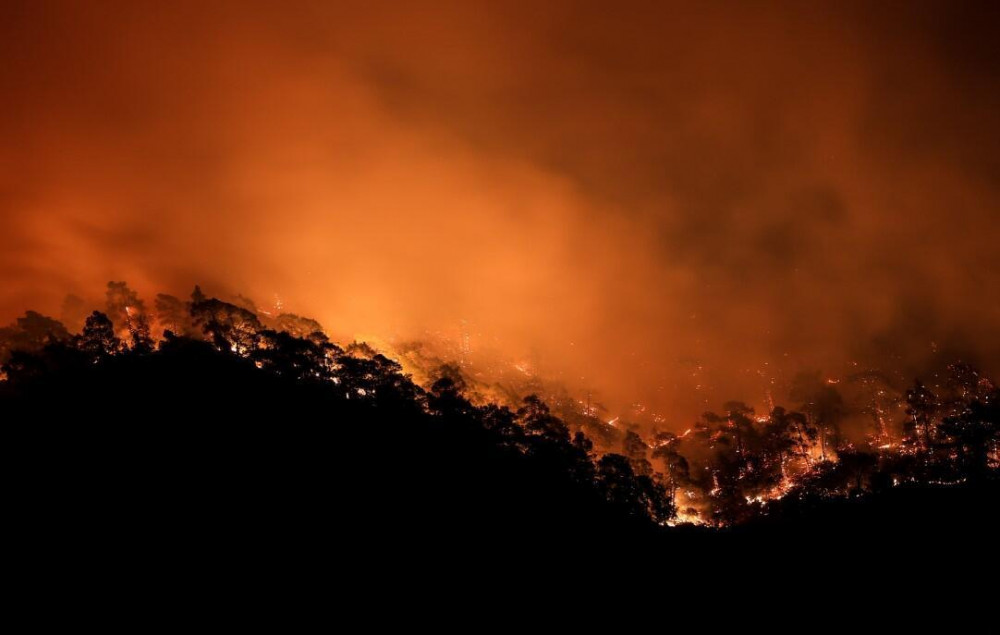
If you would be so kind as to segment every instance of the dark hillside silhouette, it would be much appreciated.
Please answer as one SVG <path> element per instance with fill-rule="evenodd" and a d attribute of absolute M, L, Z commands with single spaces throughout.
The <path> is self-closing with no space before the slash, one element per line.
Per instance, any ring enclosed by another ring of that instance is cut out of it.
<path fill-rule="evenodd" d="M 416 386 L 398 363 L 360 343 L 343 348 L 328 340 L 315 321 L 288 314 L 274 318 L 195 292 L 190 302 L 158 295 L 156 329 L 123 282 L 113 284 L 108 295 L 119 322 L 94 311 L 76 336 L 52 319 L 31 312 L 4 331 L 4 380 L 0 385 L 6 464 L 15 482 L 10 510 L 23 533 L 54 548 L 79 542 L 119 550 L 156 548 L 166 553 L 216 550 L 234 557 L 265 545 L 305 554 L 332 539 L 395 553 L 471 545 L 491 552 L 519 545 L 630 544 L 651 554 L 688 545 L 719 551 L 772 540 L 783 544 L 880 545 L 956 537 L 985 540 L 997 526 L 997 392 L 993 384 L 961 367 L 940 397 L 918 382 L 905 396 L 911 423 L 897 449 L 878 451 L 843 443 L 837 422 L 844 406 L 828 387 L 802 381 L 798 395 L 811 406 L 801 414 L 778 407 L 762 418 L 741 402 L 726 403 L 723 414 L 706 413 L 685 435 L 659 432 L 647 440 L 632 430 L 621 436 L 619 452 L 599 451 L 586 435 L 552 413 L 546 402 L 530 394 L 516 411 L 493 404 L 475 405 L 464 395 L 465 381 L 459 366 L 443 365 L 430 387 Z M 724 530 L 670 526 L 691 517 L 687 505 Z"/>
<path fill-rule="evenodd" d="M 487 543 L 538 535 L 602 538 L 653 532 L 655 525 L 645 508 L 652 483 L 629 472 L 626 464 L 596 473 L 584 438 L 570 439 L 565 427 L 534 400 L 521 411 L 474 407 L 444 378 L 427 393 L 400 374 L 399 366 L 382 356 L 352 357 L 318 335 L 307 340 L 269 329 L 247 330 L 248 317 L 241 309 L 208 299 L 191 313 L 205 325 L 206 341 L 167 334 L 156 351 L 124 348 L 103 314 L 92 314 L 82 334 L 69 343 L 56 343 L 38 354 L 14 353 L 4 366 L 8 380 L 0 384 L 8 464 L 19 476 L 18 501 L 31 534 L 58 543 L 66 538 L 134 542 L 208 539 L 253 543 L 278 536 L 293 548 L 336 533 L 344 539 L 396 545 L 475 540 Z"/>

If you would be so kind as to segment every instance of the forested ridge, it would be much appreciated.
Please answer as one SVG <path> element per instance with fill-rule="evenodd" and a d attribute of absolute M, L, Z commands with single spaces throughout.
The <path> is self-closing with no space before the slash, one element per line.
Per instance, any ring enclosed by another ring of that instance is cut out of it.
<path fill-rule="evenodd" d="M 106 310 L 89 312 L 78 330 L 32 311 L 1 332 L 4 381 L 0 382 L 0 412 L 17 521 L 36 539 L 53 542 L 94 539 L 170 549 L 210 544 L 239 551 L 277 540 L 291 550 L 306 549 L 333 531 L 361 542 L 399 547 L 419 544 L 501 546 L 523 541 L 630 543 L 654 550 L 678 545 L 743 544 L 744 539 L 865 542 L 886 546 L 903 540 L 950 534 L 986 538 L 996 527 L 998 400 L 996 386 L 966 365 L 953 366 L 946 396 L 918 382 L 905 394 L 907 419 L 901 436 L 869 446 L 844 441 L 836 425 L 837 400 L 826 385 L 827 400 L 804 414 L 777 407 L 762 417 L 740 403 L 727 404 L 724 414 L 707 413 L 685 433 L 621 433 L 617 452 L 589 438 L 584 424 L 557 416 L 541 397 L 528 394 L 516 408 L 470 401 L 460 366 L 442 365 L 430 386 L 418 386 L 397 362 L 361 343 L 340 346 L 328 339 L 317 322 L 289 314 L 273 316 L 253 307 L 208 297 L 196 288 L 189 301 L 160 295 L 151 311 L 125 283 L 109 283 Z M 678 526 L 693 518 L 722 529 Z"/>

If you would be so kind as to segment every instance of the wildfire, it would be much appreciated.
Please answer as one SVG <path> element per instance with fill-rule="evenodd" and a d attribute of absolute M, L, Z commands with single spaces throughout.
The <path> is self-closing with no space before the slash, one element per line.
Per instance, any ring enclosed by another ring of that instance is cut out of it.
<path fill-rule="evenodd" d="M 576 399 L 563 383 L 535 375 L 528 361 L 481 354 L 469 361 L 465 341 L 397 342 L 365 337 L 345 347 L 323 348 L 321 366 L 334 370 L 340 359 L 369 360 L 386 354 L 406 378 L 428 390 L 442 377 L 451 378 L 474 406 L 500 405 L 516 413 L 528 395 L 535 395 L 550 406 L 553 417 L 563 420 L 567 442 L 581 432 L 591 440 L 577 446 L 590 459 L 599 460 L 611 453 L 627 460 L 636 477 L 640 477 L 676 508 L 676 516 L 666 523 L 722 525 L 741 522 L 767 504 L 801 492 L 837 497 L 877 489 L 881 483 L 912 483 L 955 484 L 964 482 L 970 470 L 1000 469 L 1000 438 L 989 418 L 999 395 L 993 382 L 959 366 L 952 371 L 953 388 L 941 381 L 926 388 L 919 382 L 904 395 L 890 386 L 882 373 L 867 371 L 850 377 L 844 389 L 825 388 L 842 382 L 838 378 L 814 379 L 819 388 L 799 412 L 768 404 L 766 414 L 742 402 L 728 402 L 722 414 L 708 412 L 679 435 L 653 427 L 650 436 L 642 438 L 651 418 L 654 424 L 679 420 L 677 412 L 663 418 L 636 400 L 618 416 L 587 392 L 585 399 Z M 273 328 L 282 329 L 282 319 L 264 320 L 261 315 L 221 301 L 203 299 L 189 305 L 190 318 L 211 319 L 215 335 L 208 340 L 221 349 L 252 360 L 258 370 L 268 367 L 255 354 L 276 347 Z M 181 319 L 170 314 L 153 316 L 123 283 L 115 283 L 115 293 L 130 300 L 113 303 L 115 324 L 125 340 L 107 349 L 115 356 L 138 348 L 150 335 L 150 319 L 162 328 Z M 860 430 L 854 431 L 853 442 L 839 426 L 844 415 L 827 415 L 813 406 L 830 392 L 839 399 L 839 390 L 853 390 L 861 397 L 848 406 L 869 431 L 862 444 Z M 377 398 L 374 388 L 354 386 L 345 380 L 348 399 Z M 21 327 L 20 322 L 7 329 L 14 343 Z M 342 380 L 331 372 L 328 380 L 339 386 Z M 325 374 L 312 369 L 312 377 L 321 378 Z M 460 368 L 454 359 L 468 360 Z"/>
<path fill-rule="evenodd" d="M 681 525 L 707 525 L 706 521 L 702 517 L 699 511 L 693 508 L 687 509 L 678 509 L 674 517 L 665 523 L 667 526 L 674 527 Z"/>

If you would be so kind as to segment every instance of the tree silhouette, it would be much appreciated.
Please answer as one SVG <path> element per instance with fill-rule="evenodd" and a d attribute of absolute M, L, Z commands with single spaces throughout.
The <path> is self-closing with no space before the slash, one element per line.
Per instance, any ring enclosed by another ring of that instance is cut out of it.
<path fill-rule="evenodd" d="M 213 298 L 192 304 L 190 309 L 193 327 L 202 331 L 220 350 L 227 350 L 242 356 L 248 355 L 258 348 L 262 326 L 256 315 L 240 307 Z"/>
<path fill-rule="evenodd" d="M 194 305 L 200 304 L 208 299 L 202 291 L 199 285 L 196 285 L 193 290 L 191 296 L 191 303 Z"/>
<path fill-rule="evenodd" d="M 658 523 L 666 521 L 673 514 L 673 505 L 664 488 L 647 476 L 636 475 L 628 458 L 622 455 L 613 453 L 604 455 L 597 463 L 596 474 L 608 502 L 628 516 L 640 518 L 649 517 Z"/>
<path fill-rule="evenodd" d="M 75 338 L 75 343 L 78 349 L 87 354 L 94 360 L 118 353 L 122 348 L 122 343 L 116 335 L 112 321 L 104 314 L 95 310 L 86 320 L 81 334 Z"/>
<path fill-rule="evenodd" d="M 984 395 L 982 400 L 975 397 L 959 415 L 946 417 L 940 424 L 941 432 L 949 438 L 958 452 L 958 465 L 960 473 L 979 481 L 986 480 L 990 474 L 990 453 L 995 455 L 1000 433 L 1000 390 Z"/>
<path fill-rule="evenodd" d="M 676 492 L 678 488 L 688 482 L 690 475 L 690 467 L 688 461 L 680 452 L 681 440 L 676 434 L 668 432 L 658 432 L 654 437 L 654 448 L 652 454 L 653 458 L 661 460 L 664 465 L 669 494 L 672 499 L 676 499 Z"/>
<path fill-rule="evenodd" d="M 261 368 L 265 368 L 283 377 L 304 381 L 321 381 L 331 379 L 336 356 L 341 352 L 339 348 L 327 341 L 317 341 L 295 337 L 287 333 L 265 329 L 258 332 L 257 346 L 249 351 L 250 356 Z"/>
<path fill-rule="evenodd" d="M 0 362 L 8 359 L 12 353 L 17 352 L 35 353 L 52 344 L 69 340 L 70 334 L 63 324 L 56 320 L 34 311 L 28 310 L 23 317 L 17 318 L 14 324 L 4 328 L 0 328 Z"/>
<path fill-rule="evenodd" d="M 557 443 L 570 441 L 569 428 L 558 418 L 551 414 L 549 406 L 536 395 L 530 395 L 524 398 L 522 407 L 517 410 L 517 417 L 527 432 L 553 442 Z"/>
<path fill-rule="evenodd" d="M 869 482 L 878 465 L 878 457 L 872 453 L 848 449 L 840 451 L 838 468 L 847 475 L 856 494 L 865 488 L 865 483 Z"/>
<path fill-rule="evenodd" d="M 638 475 L 651 476 L 653 472 L 652 467 L 647 458 L 647 453 L 649 448 L 640 436 L 634 430 L 627 430 L 622 441 L 622 454 L 629 458 L 632 463 L 633 469 Z"/>
<path fill-rule="evenodd" d="M 801 372 L 793 380 L 789 396 L 798 406 L 799 410 L 809 418 L 809 423 L 817 430 L 822 461 L 826 459 L 831 448 L 835 448 L 840 445 L 842 438 L 840 423 L 847 411 L 841 394 L 831 385 L 821 379 L 819 372 L 810 373 Z"/>
<path fill-rule="evenodd" d="M 472 412 L 474 408 L 468 399 L 463 394 L 467 383 L 456 365 L 445 364 L 438 368 L 438 377 L 430 387 L 430 407 L 437 412 L 452 416 L 462 416 Z"/>
<path fill-rule="evenodd" d="M 289 313 L 281 313 L 277 319 L 277 330 L 283 331 L 295 337 L 305 338 L 315 333 L 319 333 L 323 332 L 323 328 L 320 323 L 315 320 Z"/>

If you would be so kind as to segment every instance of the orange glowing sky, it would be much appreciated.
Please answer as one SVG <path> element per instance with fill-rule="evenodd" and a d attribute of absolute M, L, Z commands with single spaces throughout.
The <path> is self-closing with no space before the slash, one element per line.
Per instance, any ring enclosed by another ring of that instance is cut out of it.
<path fill-rule="evenodd" d="M 337 335 L 413 336 L 467 321 L 478 335 L 566 372 L 620 404 L 633 399 L 695 411 L 730 397 L 760 401 L 762 373 L 807 368 L 835 369 L 856 358 L 918 369 L 935 355 L 971 353 L 995 369 L 1000 358 L 1000 262 L 996 224 L 1000 200 L 1000 60 L 994 40 L 999 11 L 963 2 L 528 3 L 508 2 L 4 2 L 0 12 L 0 257 L 0 317 L 7 322 L 28 307 L 53 313 L 67 292 L 97 300 L 107 279 L 125 279 L 148 295 L 160 289 L 185 294 L 196 281 L 214 293 L 240 292 L 265 301 L 278 293 L 292 311 L 313 315 Z"/>

